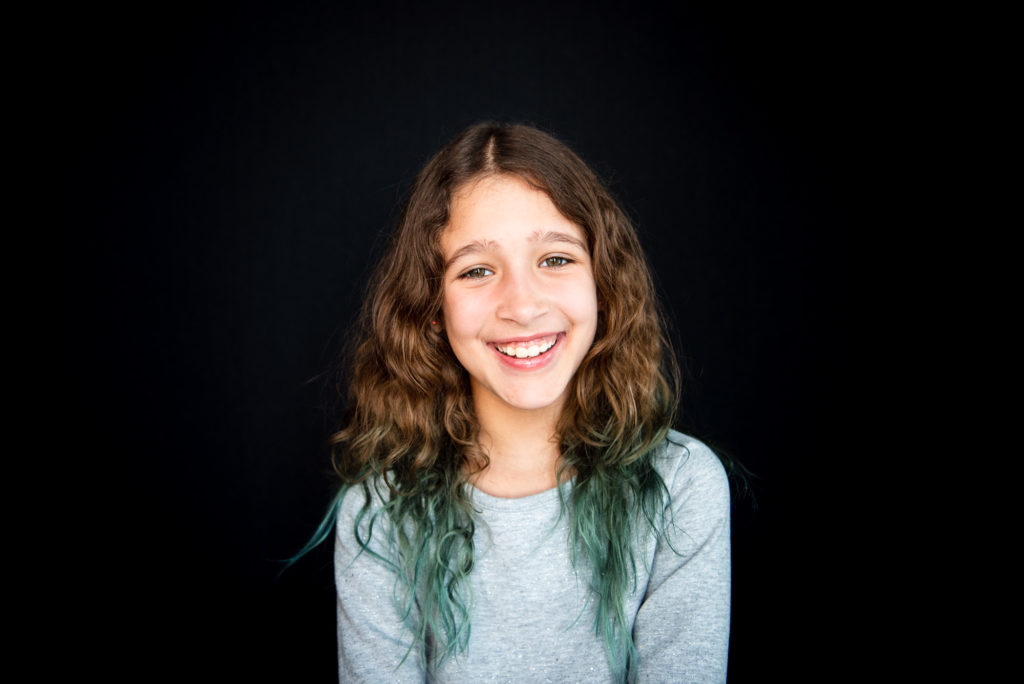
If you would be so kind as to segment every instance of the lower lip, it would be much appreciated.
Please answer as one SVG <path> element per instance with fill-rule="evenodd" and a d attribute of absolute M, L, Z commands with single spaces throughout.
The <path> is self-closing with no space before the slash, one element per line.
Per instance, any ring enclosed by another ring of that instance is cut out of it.
<path fill-rule="evenodd" d="M 560 348 L 564 338 L 564 333 L 559 333 L 553 346 L 546 351 L 534 357 L 521 358 L 509 356 L 492 347 L 493 351 L 506 366 L 519 370 L 533 370 L 545 367 L 553 360 L 556 350 Z"/>

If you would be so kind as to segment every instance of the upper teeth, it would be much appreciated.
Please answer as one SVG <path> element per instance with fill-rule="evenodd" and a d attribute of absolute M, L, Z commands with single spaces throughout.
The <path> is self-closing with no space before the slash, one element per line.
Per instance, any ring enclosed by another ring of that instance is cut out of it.
<path fill-rule="evenodd" d="M 552 337 L 538 340 L 533 340 L 528 343 L 513 343 L 506 345 L 496 345 L 497 349 L 506 355 L 521 358 L 535 357 L 548 350 L 555 344 L 557 337 Z"/>

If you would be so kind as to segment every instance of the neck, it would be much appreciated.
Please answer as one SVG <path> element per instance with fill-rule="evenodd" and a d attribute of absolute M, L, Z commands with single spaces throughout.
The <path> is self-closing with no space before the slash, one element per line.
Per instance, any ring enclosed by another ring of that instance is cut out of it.
<path fill-rule="evenodd" d="M 480 427 L 479 446 L 488 459 L 488 465 L 471 479 L 474 486 L 488 494 L 505 498 L 518 498 L 546 491 L 556 486 L 561 454 L 556 433 L 557 421 L 561 414 L 562 402 L 537 410 L 516 409 L 493 399 L 474 393 L 474 404 Z"/>

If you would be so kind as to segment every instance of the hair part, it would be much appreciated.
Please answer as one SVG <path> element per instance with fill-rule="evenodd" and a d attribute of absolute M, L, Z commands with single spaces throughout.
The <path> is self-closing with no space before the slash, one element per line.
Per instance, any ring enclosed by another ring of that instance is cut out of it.
<path fill-rule="evenodd" d="M 575 375 L 557 429 L 562 457 L 558 481 L 574 473 L 575 483 L 564 507 L 569 516 L 574 564 L 589 568 L 597 609 L 595 631 L 604 639 L 612 668 L 625 675 L 636 661 L 629 617 L 623 614 L 623 598 L 637 574 L 632 541 L 637 524 L 650 525 L 657 533 L 665 528 L 665 486 L 653 467 L 654 450 L 664 441 L 677 409 L 678 370 L 664 328 L 647 262 L 633 226 L 594 173 L 574 152 L 550 135 L 529 126 L 485 122 L 465 129 L 428 162 L 415 180 L 387 248 L 371 280 L 359 320 L 343 427 L 330 440 L 333 465 L 344 486 L 384 487 L 383 506 L 374 515 L 386 518 L 391 553 L 403 611 L 424 652 L 424 661 L 436 666 L 467 647 L 469 632 L 468 576 L 472 568 L 474 521 L 467 485 L 474 468 L 487 461 L 477 446 L 479 427 L 473 408 L 468 375 L 454 355 L 443 332 L 430 324 L 441 317 L 444 261 L 439 240 L 449 221 L 452 198 L 468 184 L 492 175 L 513 175 L 546 193 L 558 210 L 584 230 L 592 262 L 600 314 L 594 342 Z M 413 602 L 421 605 L 419 619 L 413 619 Z M 366 488 L 366 511 L 370 506 L 370 491 Z"/>

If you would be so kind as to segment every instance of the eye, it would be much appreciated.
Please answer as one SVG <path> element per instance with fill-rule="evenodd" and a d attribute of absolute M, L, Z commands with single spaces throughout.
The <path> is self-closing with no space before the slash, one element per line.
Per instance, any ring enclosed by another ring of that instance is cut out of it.
<path fill-rule="evenodd" d="M 492 270 L 482 267 L 474 267 L 457 276 L 460 278 L 471 279 L 479 279 L 493 274 Z"/>
<path fill-rule="evenodd" d="M 562 256 L 550 256 L 541 261 L 541 265 L 551 268 L 564 266 L 573 262 L 570 258 Z"/>

